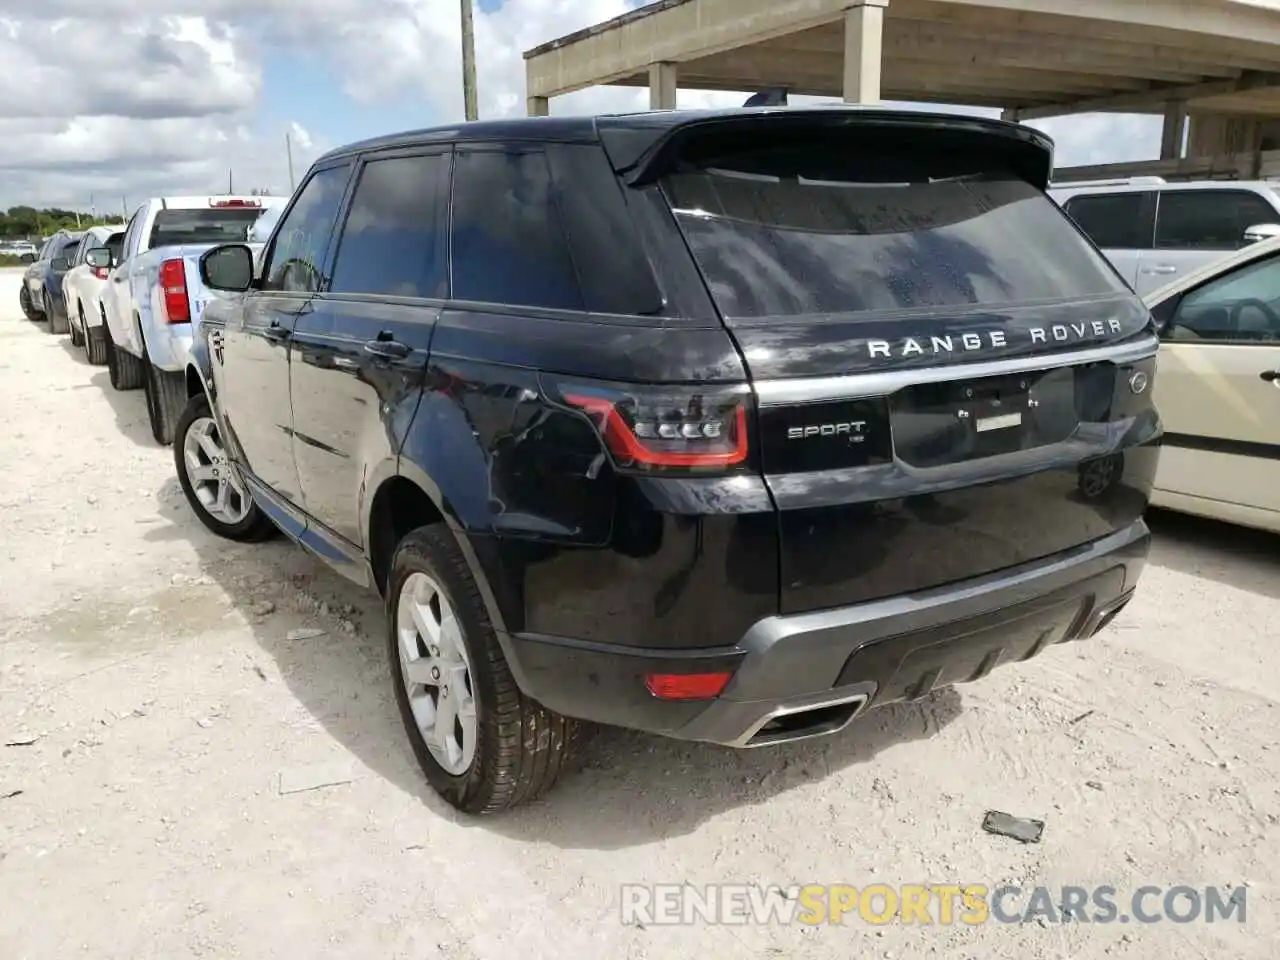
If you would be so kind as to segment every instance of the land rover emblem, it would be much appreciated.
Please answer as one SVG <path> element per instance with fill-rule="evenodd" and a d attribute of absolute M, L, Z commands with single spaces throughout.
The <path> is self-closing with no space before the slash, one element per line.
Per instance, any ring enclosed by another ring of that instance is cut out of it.
<path fill-rule="evenodd" d="M 1132 374 L 1128 381 L 1129 387 L 1133 394 L 1138 395 L 1144 393 L 1148 386 L 1149 382 L 1149 377 L 1144 371 L 1137 371 Z"/>

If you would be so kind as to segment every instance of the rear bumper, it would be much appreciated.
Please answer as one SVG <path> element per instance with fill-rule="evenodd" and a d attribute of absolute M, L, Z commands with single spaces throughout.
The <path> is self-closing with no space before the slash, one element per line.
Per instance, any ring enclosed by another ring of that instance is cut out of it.
<path fill-rule="evenodd" d="M 1055 643 L 1091 637 L 1130 600 L 1148 554 L 1151 536 L 1142 520 L 1107 537 L 1036 563 L 929 591 L 813 613 L 769 617 L 757 622 L 734 646 L 684 651 L 646 650 L 528 635 L 504 637 L 517 682 L 525 693 L 563 715 L 680 738 L 742 747 L 787 741 L 836 732 L 867 707 L 923 697 L 940 686 L 980 679 L 1000 664 L 1029 659 Z M 642 678 L 649 673 L 702 673 L 733 670 L 735 675 L 719 698 L 677 703 L 649 695 Z"/>

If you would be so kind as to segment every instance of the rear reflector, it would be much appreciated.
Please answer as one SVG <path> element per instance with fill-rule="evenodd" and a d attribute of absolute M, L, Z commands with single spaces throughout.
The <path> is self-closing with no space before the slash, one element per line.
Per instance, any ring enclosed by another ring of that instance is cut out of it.
<path fill-rule="evenodd" d="M 657 698 L 667 700 L 701 700 L 714 699 L 723 691 L 732 677 L 732 672 L 718 672 L 694 674 L 646 674 L 645 684 L 650 693 Z"/>
<path fill-rule="evenodd" d="M 163 303 L 167 322 L 173 324 L 190 322 L 190 310 L 186 282 L 185 265 L 183 259 L 170 259 L 162 262 L 159 271 L 159 281 L 163 297 Z"/>

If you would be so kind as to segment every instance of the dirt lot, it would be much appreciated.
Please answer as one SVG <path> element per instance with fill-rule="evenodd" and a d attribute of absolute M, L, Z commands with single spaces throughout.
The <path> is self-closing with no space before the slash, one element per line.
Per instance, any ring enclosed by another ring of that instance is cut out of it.
<path fill-rule="evenodd" d="M 581 766 L 548 800 L 499 819 L 463 820 L 424 789 L 390 697 L 379 603 L 282 540 L 246 548 L 214 540 L 189 513 L 174 477 L 171 452 L 150 441 L 141 393 L 117 394 L 68 342 L 19 317 L 16 270 L 0 271 L 0 451 L 0 957 L 8 958 L 363 957 L 538 958 L 832 957 L 1042 957 L 1263 958 L 1277 955 L 1276 881 L 1280 878 L 1280 715 L 1275 699 L 1280 670 L 1280 540 L 1215 525 L 1155 516 L 1158 544 L 1138 599 L 1102 639 L 1050 653 L 920 704 L 871 713 L 833 739 L 767 751 L 735 752 L 606 730 L 593 736 Z M 942 883 L 1114 885 L 1123 897 L 1141 885 L 1248 885 L 1247 924 L 892 926 L 662 926 L 621 924 L 619 884 L 626 883 Z M 980 831 L 989 807 L 1046 820 L 1043 842 L 1027 846 Z M 285 785 L 349 778 L 347 783 L 282 795 Z"/>

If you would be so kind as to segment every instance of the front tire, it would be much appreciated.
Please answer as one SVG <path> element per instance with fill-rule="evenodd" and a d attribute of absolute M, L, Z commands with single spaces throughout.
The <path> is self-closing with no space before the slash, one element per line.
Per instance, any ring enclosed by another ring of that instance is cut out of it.
<path fill-rule="evenodd" d="M 35 322 L 40 319 L 40 314 L 33 304 L 28 286 L 24 278 L 19 294 L 19 298 L 20 306 L 24 315 L 28 321 Z"/>
<path fill-rule="evenodd" d="M 83 332 L 84 328 L 84 315 L 82 305 L 77 304 L 77 314 L 79 326 L 70 321 L 70 317 L 68 315 L 70 340 L 73 346 L 79 347 L 83 346 L 85 341 Z"/>
<path fill-rule="evenodd" d="M 114 389 L 122 391 L 136 389 L 143 384 L 144 369 L 140 359 L 125 351 L 118 348 L 111 337 L 109 327 L 104 325 L 105 350 L 110 382 Z"/>
<path fill-rule="evenodd" d="M 567 769 L 579 737 L 579 722 L 555 714 L 522 694 L 513 678 L 471 572 L 455 542 L 440 524 L 411 531 L 400 543 L 393 558 L 386 593 L 389 655 L 396 698 L 411 745 L 428 782 L 449 804 L 466 813 L 485 814 L 506 810 L 545 794 Z"/>
<path fill-rule="evenodd" d="M 67 334 L 69 326 L 69 322 L 66 316 L 59 316 L 52 298 L 47 291 L 43 294 L 44 313 L 49 325 L 49 332 L 56 335 Z"/>
<path fill-rule="evenodd" d="M 176 423 L 188 401 L 185 392 L 185 378 L 182 374 L 165 371 L 144 359 L 144 390 L 149 420 L 153 436 L 158 444 L 167 445 L 173 442 Z"/>
<path fill-rule="evenodd" d="M 264 540 L 274 534 L 274 525 L 253 501 L 246 485 L 223 443 L 207 397 L 202 392 L 188 401 L 175 426 L 174 458 L 177 475 L 187 501 L 202 523 L 216 535 L 233 541 L 252 542 Z"/>

